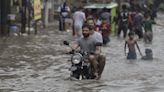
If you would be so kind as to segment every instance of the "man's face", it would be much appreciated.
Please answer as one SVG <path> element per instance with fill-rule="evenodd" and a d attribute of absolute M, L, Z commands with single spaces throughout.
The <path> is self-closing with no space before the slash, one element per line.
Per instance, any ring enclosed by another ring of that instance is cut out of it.
<path fill-rule="evenodd" d="M 92 26 L 94 26 L 94 21 L 92 20 L 88 20 L 88 24 Z"/>
<path fill-rule="evenodd" d="M 134 38 L 134 35 L 131 35 L 129 36 L 131 40 L 132 39 Z"/>
<path fill-rule="evenodd" d="M 90 32 L 92 35 L 94 31 L 93 29 L 94 25 L 94 21 L 92 20 L 88 20 L 88 24 L 92 27 L 92 31 L 91 29 Z"/>
<path fill-rule="evenodd" d="M 107 23 L 107 20 L 103 19 L 105 20 L 102 20 L 103 23 Z"/>
<path fill-rule="evenodd" d="M 89 37 L 90 33 L 89 28 L 85 27 L 84 27 L 82 31 L 84 38 L 85 38 Z"/>

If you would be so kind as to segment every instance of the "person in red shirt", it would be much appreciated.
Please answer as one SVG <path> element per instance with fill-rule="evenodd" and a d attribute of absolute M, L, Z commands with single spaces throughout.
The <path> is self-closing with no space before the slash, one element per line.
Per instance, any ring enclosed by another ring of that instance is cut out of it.
<path fill-rule="evenodd" d="M 102 24 L 100 26 L 100 30 L 102 34 L 103 38 L 103 44 L 106 45 L 110 42 L 110 37 L 109 39 L 110 31 L 110 25 L 104 17 L 102 20 Z"/>

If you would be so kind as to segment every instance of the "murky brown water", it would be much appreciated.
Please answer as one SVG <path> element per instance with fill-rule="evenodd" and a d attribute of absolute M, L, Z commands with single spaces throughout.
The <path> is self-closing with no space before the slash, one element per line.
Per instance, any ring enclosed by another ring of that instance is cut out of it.
<path fill-rule="evenodd" d="M 164 32 L 163 27 L 155 26 L 154 29 L 154 40 L 152 45 L 145 45 L 142 41 L 138 41 L 143 53 L 146 47 L 150 47 L 153 49 L 155 60 L 151 61 L 141 61 L 138 53 L 138 60 L 130 64 L 125 58 L 123 51 L 124 41 L 120 40 L 113 36 L 111 42 L 110 47 L 102 47 L 103 52 L 107 57 L 107 61 L 105 69 L 101 80 L 96 81 L 94 80 L 70 81 L 69 78 L 70 73 L 68 70 L 70 66 L 70 62 L 68 60 L 70 56 L 63 54 L 63 48 L 67 48 L 62 45 L 62 41 L 70 38 L 67 33 L 63 33 L 55 31 L 57 29 L 49 29 L 53 31 L 42 30 L 36 37 L 32 35 L 28 37 L 13 37 L 3 40 L 1 38 L 0 45 L 0 92 L 164 92 L 164 61 L 163 57 L 164 53 Z M 160 16 L 158 20 L 160 23 L 164 23 L 164 16 Z"/>

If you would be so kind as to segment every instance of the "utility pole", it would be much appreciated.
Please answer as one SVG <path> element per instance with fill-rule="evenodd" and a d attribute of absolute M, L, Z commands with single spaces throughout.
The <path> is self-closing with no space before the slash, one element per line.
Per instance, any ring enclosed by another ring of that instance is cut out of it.
<path fill-rule="evenodd" d="M 45 0 L 45 8 L 44 6 L 45 10 L 45 13 L 44 11 L 45 16 L 44 21 L 46 28 L 48 25 L 48 20 L 49 14 L 48 10 L 49 12 L 48 5 L 48 0 Z"/>
<path fill-rule="evenodd" d="M 21 33 L 25 33 L 26 31 L 26 20 L 27 22 L 26 18 L 27 20 L 26 16 L 27 8 L 27 4 L 26 0 L 24 0 L 22 1 L 21 14 Z"/>

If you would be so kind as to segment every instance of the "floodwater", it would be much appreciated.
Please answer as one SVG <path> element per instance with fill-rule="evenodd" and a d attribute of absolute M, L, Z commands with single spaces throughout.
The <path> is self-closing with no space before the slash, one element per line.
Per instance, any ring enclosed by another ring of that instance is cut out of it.
<path fill-rule="evenodd" d="M 56 30 L 58 28 L 50 28 L 46 30 L 41 30 L 37 36 L 32 35 L 24 37 L 11 37 L 7 39 L 0 40 L 0 92 L 164 92 L 164 61 L 163 57 L 164 53 L 164 27 L 160 26 L 154 26 L 154 40 L 152 45 L 147 45 L 142 42 L 144 41 L 139 41 L 139 45 L 141 49 L 142 53 L 144 53 L 145 48 L 152 48 L 154 55 L 155 60 L 151 61 L 144 61 L 140 60 L 139 52 L 138 55 L 138 60 L 131 62 L 127 61 L 123 51 L 124 45 L 124 40 L 118 39 L 115 37 L 111 37 L 111 41 L 110 46 L 102 48 L 103 53 L 107 58 L 106 64 L 101 80 L 91 80 L 73 81 L 69 80 L 70 73 L 69 68 L 71 64 L 69 60 L 71 56 L 63 54 L 66 47 L 62 43 L 63 40 L 71 40 L 70 36 L 69 38 L 70 33 L 65 32 L 63 33 Z M 164 17 L 162 13 L 157 20 L 160 24 L 164 24 Z"/>

